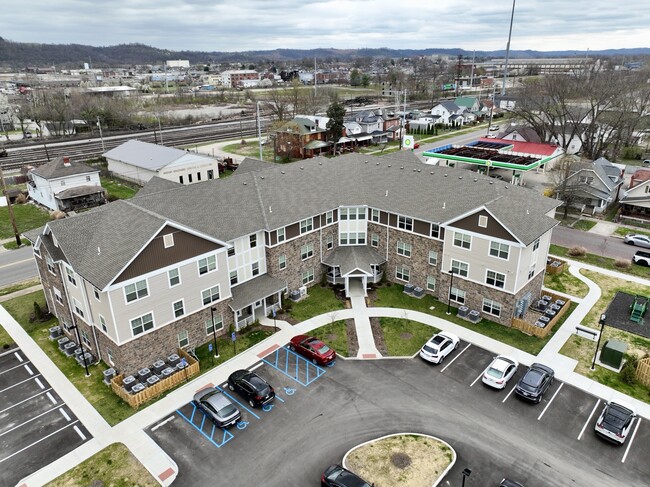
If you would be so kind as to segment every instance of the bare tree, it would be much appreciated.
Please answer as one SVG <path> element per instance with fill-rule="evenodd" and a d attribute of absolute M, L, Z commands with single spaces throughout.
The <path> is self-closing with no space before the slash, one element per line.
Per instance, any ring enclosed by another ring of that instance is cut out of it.
<path fill-rule="evenodd" d="M 564 155 L 556 162 L 551 173 L 551 178 L 555 195 L 559 200 L 563 201 L 564 207 L 563 219 L 567 217 L 569 207 L 573 205 L 580 197 L 579 193 L 583 186 L 575 178 L 571 179 L 570 176 L 577 172 L 583 166 L 580 158 L 574 155 Z"/>

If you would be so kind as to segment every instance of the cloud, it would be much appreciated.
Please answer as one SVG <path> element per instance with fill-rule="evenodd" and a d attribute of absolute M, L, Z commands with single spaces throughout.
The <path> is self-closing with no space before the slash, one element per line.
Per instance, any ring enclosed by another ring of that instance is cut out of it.
<path fill-rule="evenodd" d="M 389 0 L 115 0 L 108 2 L 93 2 L 85 0 L 35 0 L 28 2 L 14 2 L 2 12 L 3 23 L 2 36 L 6 39 L 22 42 L 57 43 L 73 43 L 103 46 L 137 42 L 169 50 L 237 51 L 283 48 L 313 48 L 322 47 L 349 48 L 382 47 L 399 48 L 456 47 L 481 50 L 503 49 L 506 45 L 512 4 L 504 0 L 488 2 L 473 0 L 408 0 L 400 2 Z M 516 4 L 511 49 L 555 50 L 563 49 L 581 51 L 610 48 L 646 47 L 650 45 L 650 13 L 645 0 L 627 0 L 613 7 L 606 0 L 533 0 Z"/>

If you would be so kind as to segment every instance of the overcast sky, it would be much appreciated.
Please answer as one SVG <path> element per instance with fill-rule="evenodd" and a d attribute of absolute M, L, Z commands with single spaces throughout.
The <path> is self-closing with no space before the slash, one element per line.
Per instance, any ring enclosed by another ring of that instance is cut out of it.
<path fill-rule="evenodd" d="M 23 0 L 8 2 L 0 12 L 0 36 L 13 41 L 43 43 L 73 43 L 104 46 L 135 42 L 170 50 L 239 51 L 285 48 L 315 48 L 319 47 L 350 48 L 378 47 L 401 48 L 459 48 L 483 50 L 505 49 L 512 2 L 507 0 L 198 0 Z M 516 5 L 511 49 L 583 51 L 612 48 L 650 47 L 650 11 L 648 0 L 519 0 Z"/>

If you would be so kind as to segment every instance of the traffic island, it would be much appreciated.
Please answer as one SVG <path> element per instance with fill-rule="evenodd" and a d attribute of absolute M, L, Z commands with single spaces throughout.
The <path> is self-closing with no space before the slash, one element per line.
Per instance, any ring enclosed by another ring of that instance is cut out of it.
<path fill-rule="evenodd" d="M 360 444 L 347 452 L 343 459 L 343 466 L 357 474 L 376 487 L 434 487 L 438 485 L 455 463 L 457 457 L 456 453 L 450 445 L 443 441 L 430 435 L 414 433 L 401 433 L 386 436 Z"/>

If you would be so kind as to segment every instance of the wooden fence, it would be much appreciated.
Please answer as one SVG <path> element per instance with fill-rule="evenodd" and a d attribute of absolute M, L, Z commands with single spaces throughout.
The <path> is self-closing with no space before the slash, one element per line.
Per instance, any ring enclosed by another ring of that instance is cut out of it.
<path fill-rule="evenodd" d="M 643 384 L 648 387 L 650 387 L 650 358 L 644 358 L 639 360 L 636 370 L 636 375 L 638 380 Z"/>
<path fill-rule="evenodd" d="M 533 324 L 521 319 L 513 318 L 511 326 L 516 329 L 520 329 L 523 333 L 541 338 L 545 338 L 553 329 L 562 316 L 569 310 L 571 302 L 566 297 L 557 295 L 551 292 L 544 290 L 543 293 L 552 297 L 553 301 L 560 299 L 567 302 L 566 303 L 544 328 L 537 327 Z"/>
<path fill-rule="evenodd" d="M 161 380 L 152 386 L 146 388 L 142 391 L 135 394 L 128 393 L 122 386 L 124 377 L 122 373 L 111 380 L 111 387 L 116 394 L 133 408 L 137 408 L 141 405 L 160 395 L 166 391 L 189 379 L 200 372 L 200 367 L 199 362 L 183 350 L 178 348 L 177 354 L 189 364 L 185 369 L 176 372 L 167 378 Z"/>

